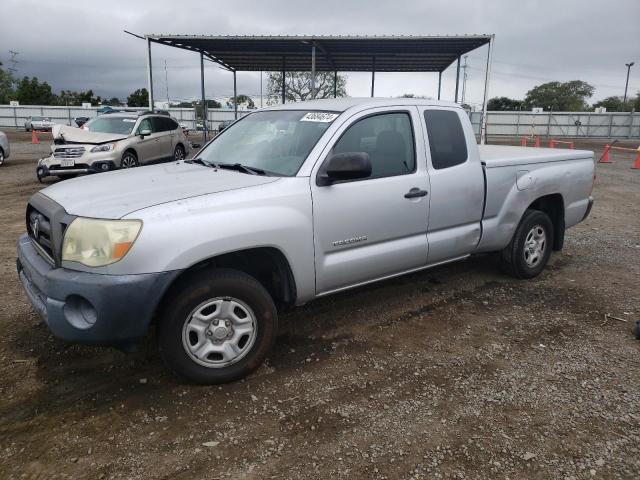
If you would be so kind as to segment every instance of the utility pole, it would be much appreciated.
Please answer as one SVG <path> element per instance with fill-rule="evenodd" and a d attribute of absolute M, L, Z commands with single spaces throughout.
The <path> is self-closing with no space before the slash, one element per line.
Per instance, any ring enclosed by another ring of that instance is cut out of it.
<path fill-rule="evenodd" d="M 623 103 L 623 107 L 626 106 L 627 95 L 630 72 L 630 68 L 634 65 L 635 62 L 631 62 L 624 65 L 627 67 L 627 72 L 625 89 Z"/>
<path fill-rule="evenodd" d="M 167 68 L 167 64 L 166 60 L 164 60 L 165 78 L 166 90 L 167 104 L 167 108 L 169 108 L 169 94 L 168 79 Z"/>
<path fill-rule="evenodd" d="M 468 55 L 464 55 L 464 65 L 461 67 L 464 69 L 463 76 L 463 83 L 462 90 L 461 103 L 464 104 L 465 102 L 466 85 L 467 77 L 467 68 L 468 66 L 467 61 Z"/>

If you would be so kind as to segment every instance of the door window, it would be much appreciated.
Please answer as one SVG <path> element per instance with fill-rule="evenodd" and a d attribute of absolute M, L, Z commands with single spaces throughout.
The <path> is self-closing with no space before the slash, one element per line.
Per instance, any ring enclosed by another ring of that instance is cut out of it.
<path fill-rule="evenodd" d="M 150 118 L 144 118 L 140 123 L 137 130 L 138 134 L 144 130 L 148 130 L 152 132 L 153 134 L 154 130 Z"/>
<path fill-rule="evenodd" d="M 154 125 L 154 131 L 158 132 L 162 132 L 175 130 L 178 126 L 176 122 L 174 122 L 171 118 L 165 117 L 151 117 Z"/>
<path fill-rule="evenodd" d="M 404 112 L 397 112 L 374 115 L 367 117 L 356 122 L 347 129 L 332 149 L 332 154 L 359 152 L 364 152 L 368 154 L 372 165 L 372 174 L 369 178 L 379 178 L 406 174 L 414 172 L 416 166 L 414 140 L 412 125 L 409 114 Z"/>
<path fill-rule="evenodd" d="M 424 114 L 429 142 L 432 164 L 435 169 L 443 169 L 458 165 L 466 162 L 468 156 L 467 152 L 466 139 L 458 114 L 454 111 L 448 110 L 425 110 Z"/>

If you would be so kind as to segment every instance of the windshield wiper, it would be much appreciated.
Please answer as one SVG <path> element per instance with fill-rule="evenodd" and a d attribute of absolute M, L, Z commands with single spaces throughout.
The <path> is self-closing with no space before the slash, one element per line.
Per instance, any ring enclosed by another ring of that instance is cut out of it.
<path fill-rule="evenodd" d="M 207 162 L 200 158 L 193 158 L 195 159 L 184 160 L 185 163 L 199 164 L 205 166 L 210 167 L 214 167 L 216 166 L 212 164 L 208 162 Z"/>
<path fill-rule="evenodd" d="M 215 167 L 218 168 L 234 170 L 242 172 L 253 175 L 266 175 L 266 172 L 264 170 L 254 167 L 247 166 L 239 163 L 232 164 L 218 163 L 214 163 Z"/>

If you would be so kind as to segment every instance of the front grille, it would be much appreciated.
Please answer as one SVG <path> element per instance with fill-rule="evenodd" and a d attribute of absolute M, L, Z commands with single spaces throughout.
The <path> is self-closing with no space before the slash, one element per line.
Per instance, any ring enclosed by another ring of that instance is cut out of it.
<path fill-rule="evenodd" d="M 54 258 L 54 244 L 50 219 L 45 215 L 30 205 L 29 205 L 27 213 L 27 230 L 30 236 L 34 241 L 48 256 L 52 262 Z"/>
<path fill-rule="evenodd" d="M 78 158 L 82 156 L 85 151 L 85 147 L 59 147 L 54 150 L 54 157 L 56 158 L 67 159 Z"/>

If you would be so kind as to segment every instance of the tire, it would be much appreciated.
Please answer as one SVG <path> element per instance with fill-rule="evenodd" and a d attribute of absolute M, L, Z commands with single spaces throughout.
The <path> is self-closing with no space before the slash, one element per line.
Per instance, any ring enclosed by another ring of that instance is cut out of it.
<path fill-rule="evenodd" d="M 529 279 L 538 276 L 546 266 L 551 254 L 553 243 L 553 225 L 548 215 L 542 211 L 534 210 L 527 210 L 523 216 L 509 245 L 500 253 L 503 266 L 510 275 L 520 279 Z"/>
<path fill-rule="evenodd" d="M 179 144 L 180 145 L 177 145 L 174 151 L 174 155 L 173 158 L 175 161 L 184 160 L 185 156 L 185 150 L 183 146 Z"/>
<path fill-rule="evenodd" d="M 2 148 L 0 148 L 0 166 L 2 166 L 4 164 L 5 158 L 4 152 Z"/>
<path fill-rule="evenodd" d="M 121 161 L 120 168 L 124 169 L 129 168 L 133 168 L 139 166 L 138 159 L 134 152 L 128 151 L 126 151 L 123 155 Z"/>
<path fill-rule="evenodd" d="M 254 278 L 242 272 L 229 269 L 216 269 L 197 272 L 183 280 L 164 304 L 158 326 L 158 341 L 160 354 L 168 369 L 181 378 L 200 384 L 219 384 L 241 379 L 260 366 L 269 352 L 276 338 L 278 318 L 275 304 L 266 289 Z"/>

